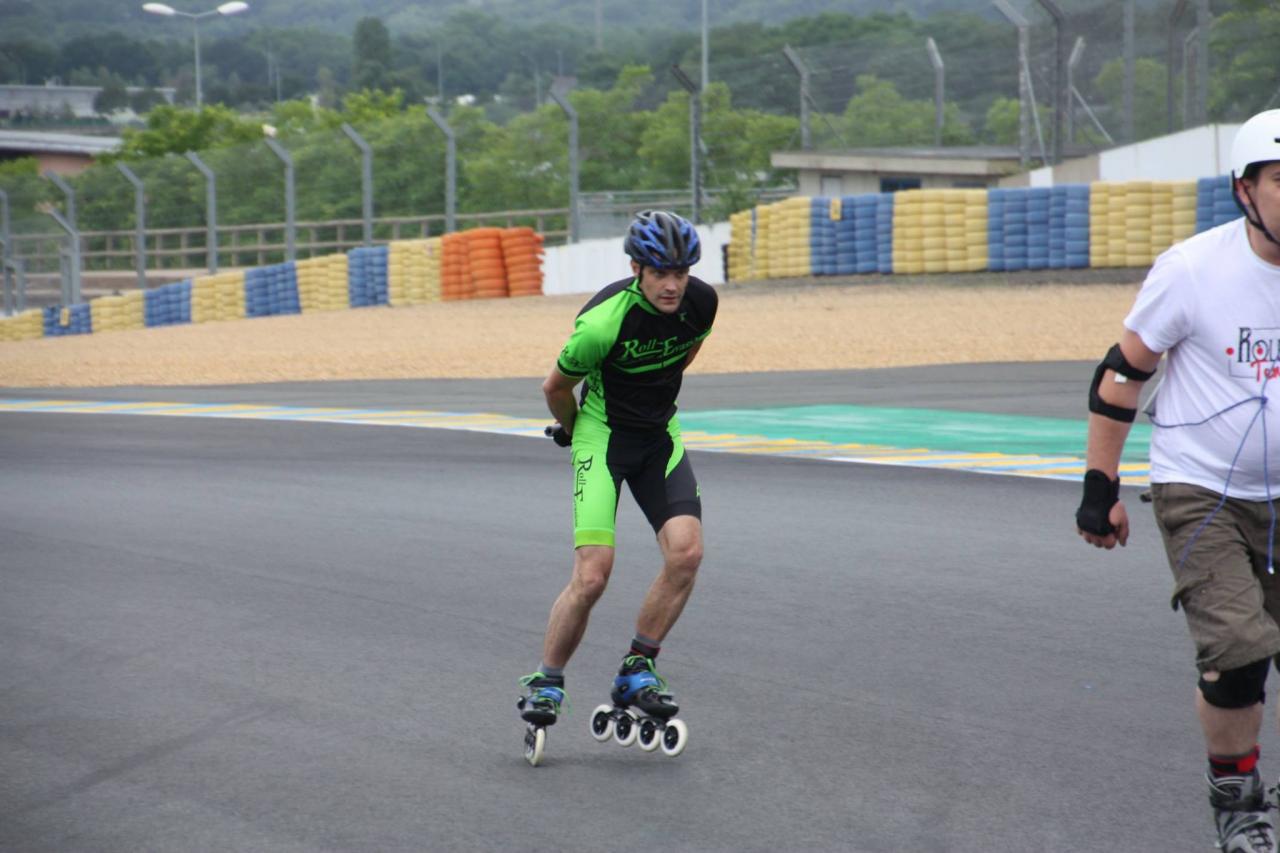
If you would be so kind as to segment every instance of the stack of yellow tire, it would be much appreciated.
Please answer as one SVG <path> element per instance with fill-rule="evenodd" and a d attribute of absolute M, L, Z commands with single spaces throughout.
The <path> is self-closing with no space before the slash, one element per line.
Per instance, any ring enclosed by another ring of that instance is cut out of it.
<path fill-rule="evenodd" d="M 199 277 L 192 280 L 191 299 L 191 318 L 193 323 L 197 323 L 243 319 L 246 315 L 245 298 L 244 271 L 240 270 Z"/>
<path fill-rule="evenodd" d="M 32 309 L 22 313 L 7 317 L 0 317 L 0 342 L 19 341 L 44 337 L 44 329 L 43 312 L 38 309 Z"/>
<path fill-rule="evenodd" d="M 729 278 L 736 281 L 756 279 L 752 227 L 752 210 L 748 209 L 730 215 L 730 240 L 728 252 Z"/>
<path fill-rule="evenodd" d="M 812 224 L 812 200 L 808 197 L 793 197 L 779 203 L 783 205 L 785 226 L 787 254 L 784 263 L 785 275 L 790 278 L 805 277 L 812 274 L 811 240 Z"/>
<path fill-rule="evenodd" d="M 923 190 L 906 190 L 894 194 L 894 205 L 892 255 L 894 273 L 909 274 L 919 274 L 925 272 L 925 223 L 927 214 L 931 223 L 943 221 L 940 205 L 934 202 L 926 214 L 926 200 L 932 198 Z"/>
<path fill-rule="evenodd" d="M 1154 257 L 1152 250 L 1153 200 L 1154 184 L 1149 181 L 1133 181 L 1126 184 L 1125 211 L 1125 224 L 1127 235 L 1124 264 L 1130 267 L 1150 266 Z"/>
<path fill-rule="evenodd" d="M 430 255 L 433 251 L 431 240 L 425 239 L 392 241 L 388 245 L 388 265 L 389 301 L 392 306 L 420 304 L 440 300 L 438 262 L 434 265 L 437 270 L 434 283 L 431 276 L 432 266 Z M 438 252 L 438 238 L 434 251 Z"/>
<path fill-rule="evenodd" d="M 1110 183 L 1096 182 L 1090 185 L 1089 212 L 1089 267 L 1094 268 L 1101 268 L 1109 266 L 1109 233 L 1108 214 L 1110 202 Z"/>
<path fill-rule="evenodd" d="M 973 272 L 987 270 L 989 261 L 988 191 L 980 189 L 958 191 L 964 195 L 963 211 L 964 245 L 963 268 L 958 271 Z"/>
<path fill-rule="evenodd" d="M 1197 182 L 1193 181 L 1181 181 L 1172 183 L 1172 240 L 1175 244 L 1195 234 L 1196 230 Z"/>
<path fill-rule="evenodd" d="M 92 328 L 95 333 L 100 332 L 145 328 L 144 313 L 145 291 L 139 289 L 125 294 L 99 297 L 90 302 Z"/>
<path fill-rule="evenodd" d="M 295 265 L 300 309 L 303 313 L 342 310 L 350 307 L 348 254 L 340 253 L 297 261 Z"/>
<path fill-rule="evenodd" d="M 1107 243 L 1108 251 L 1105 265 L 1112 267 L 1127 266 L 1129 237 L 1128 222 L 1128 206 L 1129 184 L 1117 182 L 1110 185 L 1108 205 L 1106 217 L 1108 236 Z"/>
<path fill-rule="evenodd" d="M 1173 183 L 1169 181 L 1157 181 L 1152 183 L 1151 200 L 1151 234 L 1150 251 L 1153 259 L 1173 244 Z"/>
<path fill-rule="evenodd" d="M 543 288 L 542 258 L 544 253 L 542 236 L 529 227 L 511 227 L 503 230 L 501 234 L 503 261 L 506 271 L 507 287 L 509 296 L 524 296 L 541 295 Z"/>
<path fill-rule="evenodd" d="M 757 206 L 756 240 L 755 245 L 755 266 L 758 277 L 767 279 L 780 276 L 774 269 L 780 264 L 781 255 L 775 231 L 775 225 L 778 218 L 773 204 Z"/>

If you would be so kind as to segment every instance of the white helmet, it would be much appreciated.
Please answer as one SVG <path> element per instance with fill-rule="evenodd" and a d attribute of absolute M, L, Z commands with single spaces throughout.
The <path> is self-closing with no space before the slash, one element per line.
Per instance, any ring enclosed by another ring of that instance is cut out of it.
<path fill-rule="evenodd" d="M 1272 109 L 1257 114 L 1241 125 L 1235 136 L 1231 150 L 1231 170 L 1233 178 L 1241 178 L 1250 165 L 1280 160 L 1280 109 Z"/>

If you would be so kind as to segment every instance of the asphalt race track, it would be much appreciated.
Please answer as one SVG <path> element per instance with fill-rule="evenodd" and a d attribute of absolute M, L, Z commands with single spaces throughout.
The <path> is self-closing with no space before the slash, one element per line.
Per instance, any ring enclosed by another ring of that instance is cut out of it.
<path fill-rule="evenodd" d="M 676 760 L 593 741 L 587 727 L 631 635 L 635 610 L 658 565 L 653 536 L 627 494 L 619 510 L 619 553 L 612 583 L 569 670 L 570 714 L 552 729 L 544 767 L 524 763 L 517 679 L 537 665 L 548 608 L 569 574 L 571 539 L 567 453 L 546 441 L 505 435 L 332 424 L 99 415 L 0 413 L 0 849 L 19 851 L 447 851 L 460 850 L 1171 851 L 1212 849 L 1212 834 L 1192 700 L 1192 655 L 1149 508 L 1126 489 L 1135 529 L 1129 547 L 1106 553 L 1083 546 L 1073 531 L 1079 485 L 1049 480 L 720 453 L 692 454 L 703 493 L 707 548 L 697 590 L 658 661 L 683 708 L 691 743 Z M 1081 417 L 1090 365 L 1050 364 L 689 378 L 684 408 L 835 402 Z M 540 416 L 537 379 L 149 389 L 0 389 L 0 397 L 399 406 Z M 1269 723 L 1263 742 L 1264 774 L 1280 772 L 1280 747 Z"/>

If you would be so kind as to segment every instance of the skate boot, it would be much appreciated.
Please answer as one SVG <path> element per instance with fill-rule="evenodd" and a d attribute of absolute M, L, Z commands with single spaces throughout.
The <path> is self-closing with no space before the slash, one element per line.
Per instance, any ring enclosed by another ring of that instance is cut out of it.
<path fill-rule="evenodd" d="M 549 678 L 539 671 L 520 679 L 521 684 L 526 687 L 528 692 L 517 700 L 517 707 L 521 713 L 521 717 L 527 724 L 525 736 L 525 757 L 531 766 L 538 766 L 545 750 L 547 727 L 555 724 L 563 703 L 567 708 L 567 695 L 563 688 L 563 678 Z"/>
<path fill-rule="evenodd" d="M 1213 809 L 1218 834 L 1217 849 L 1231 853 L 1273 853 L 1277 851 L 1275 831 L 1269 811 L 1272 806 L 1267 802 L 1264 787 L 1256 770 L 1251 774 L 1240 776 L 1208 777 L 1210 803 Z"/>
<path fill-rule="evenodd" d="M 681 720 L 674 718 L 680 709 L 667 689 L 666 682 L 654 671 L 653 659 L 631 654 L 624 660 L 611 692 L 612 705 L 600 705 L 593 713 L 591 723 L 593 736 L 601 743 L 613 738 L 619 745 L 628 746 L 638 742 L 642 750 L 649 752 L 661 747 L 664 754 L 674 758 L 682 752 L 687 742 L 687 728 Z"/>

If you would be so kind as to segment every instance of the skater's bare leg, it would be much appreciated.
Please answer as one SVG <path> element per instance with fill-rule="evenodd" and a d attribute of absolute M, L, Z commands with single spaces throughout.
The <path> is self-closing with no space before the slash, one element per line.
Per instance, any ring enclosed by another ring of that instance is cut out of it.
<path fill-rule="evenodd" d="M 662 569 L 650 588 L 637 618 L 636 633 L 660 643 L 680 616 L 692 591 L 703 554 L 702 528 L 700 520 L 694 516 L 682 515 L 669 519 L 660 530 L 657 537 L 664 561 Z"/>
<path fill-rule="evenodd" d="M 582 639 L 588 623 L 590 611 L 605 590 L 611 573 L 615 550 L 610 546 L 585 545 L 575 549 L 573 574 L 569 583 L 557 598 L 552 608 L 544 643 L 543 662 L 545 666 L 561 669 L 566 665 Z"/>

